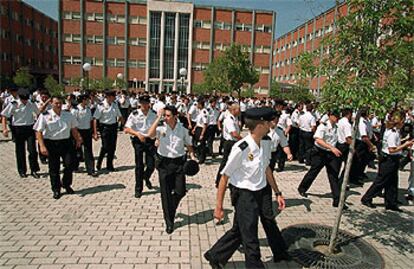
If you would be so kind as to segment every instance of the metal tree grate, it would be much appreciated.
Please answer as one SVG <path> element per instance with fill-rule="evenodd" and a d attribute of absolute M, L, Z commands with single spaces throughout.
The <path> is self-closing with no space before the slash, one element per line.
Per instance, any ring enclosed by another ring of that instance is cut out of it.
<path fill-rule="evenodd" d="M 289 253 L 295 261 L 303 266 L 310 268 L 328 268 L 332 269 L 337 268 L 342 269 L 366 269 L 373 268 L 377 269 L 384 268 L 384 262 L 380 254 L 370 245 L 362 239 L 344 231 L 339 231 L 337 239 L 336 250 L 334 254 L 326 254 L 318 250 L 318 246 L 328 246 L 331 233 L 333 227 L 315 224 L 300 224 L 287 227 L 281 232 L 289 248 Z"/>

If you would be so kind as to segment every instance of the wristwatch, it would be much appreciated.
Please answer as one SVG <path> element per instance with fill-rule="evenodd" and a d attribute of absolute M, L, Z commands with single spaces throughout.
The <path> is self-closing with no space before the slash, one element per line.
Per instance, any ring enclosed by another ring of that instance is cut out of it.
<path fill-rule="evenodd" d="M 275 192 L 275 196 L 282 196 L 282 192 L 278 191 L 280 192 Z"/>

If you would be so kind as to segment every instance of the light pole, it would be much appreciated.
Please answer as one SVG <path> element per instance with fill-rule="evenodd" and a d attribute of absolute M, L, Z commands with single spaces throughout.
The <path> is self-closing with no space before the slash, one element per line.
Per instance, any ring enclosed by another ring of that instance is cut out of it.
<path fill-rule="evenodd" d="M 186 76 L 187 76 L 187 72 L 186 68 L 180 68 L 179 72 L 180 76 L 181 85 L 180 88 L 180 94 L 182 94 L 183 89 L 184 85 L 184 81 Z"/>
<path fill-rule="evenodd" d="M 137 80 L 138 82 L 137 78 L 133 78 L 134 86 L 135 89 L 137 89 Z"/>
<path fill-rule="evenodd" d="M 115 81 L 116 85 L 117 83 L 117 79 L 121 80 L 123 79 L 123 74 L 122 73 L 118 73 L 116 77 L 117 78 Z"/>
<path fill-rule="evenodd" d="M 147 86 L 146 88 L 147 82 L 145 81 L 143 82 L 144 86 L 144 91 L 147 92 L 148 92 Z"/>
<path fill-rule="evenodd" d="M 92 67 L 90 63 L 84 63 L 82 69 L 83 67 L 83 69 L 86 74 L 86 86 L 88 92 L 89 90 L 89 72 L 91 71 Z"/>

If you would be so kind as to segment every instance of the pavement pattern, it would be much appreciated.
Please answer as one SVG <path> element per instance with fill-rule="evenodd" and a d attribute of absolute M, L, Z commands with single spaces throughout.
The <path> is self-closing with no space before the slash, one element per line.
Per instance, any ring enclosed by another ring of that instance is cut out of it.
<path fill-rule="evenodd" d="M 115 164 L 119 171 L 112 173 L 101 172 L 98 178 L 88 177 L 86 173 L 75 173 L 73 183 L 76 195 L 63 195 L 60 200 L 53 200 L 46 165 L 41 165 L 42 179 L 18 178 L 13 142 L 1 138 L 0 147 L 0 268 L 164 268 L 211 268 L 202 255 L 231 227 L 234 211 L 230 204 L 228 191 L 225 198 L 226 220 L 224 225 L 215 225 L 212 214 L 215 206 L 216 192 L 214 181 L 220 159 L 208 159 L 201 167 L 200 173 L 193 177 L 187 177 L 187 193 L 178 209 L 174 233 L 169 236 L 165 231 L 159 192 L 158 188 L 149 191 L 145 188 L 141 199 L 134 198 L 134 155 L 129 136 L 119 132 Z M 411 268 L 414 263 L 414 207 L 403 199 L 407 185 L 408 171 L 402 171 L 400 175 L 400 200 L 405 204 L 401 207 L 405 213 L 385 212 L 382 198 L 376 198 L 373 202 L 380 205 L 376 210 L 361 206 L 359 200 L 371 183 L 366 183 L 364 187 L 352 188 L 347 197 L 349 208 L 342 217 L 341 229 L 348 231 L 372 244 L 383 257 L 386 268 Z M 274 174 L 286 200 L 287 208 L 278 214 L 276 219 L 281 230 L 292 224 L 307 223 L 333 225 L 336 212 L 332 206 L 326 172 L 323 170 L 310 189 L 308 198 L 300 197 L 296 189 L 307 170 L 305 166 L 296 162 L 286 164 L 286 171 Z M 263 229 L 259 227 L 262 258 L 267 268 L 302 268 L 294 262 L 273 263 L 271 251 L 267 244 Z M 244 255 L 237 251 L 225 268 L 244 268 Z M 154 186 L 158 187 L 158 175 L 155 171 L 151 179 Z M 371 182 L 377 173 L 370 168 L 367 173 Z M 94 142 L 95 157 L 100 147 L 100 142 Z"/>

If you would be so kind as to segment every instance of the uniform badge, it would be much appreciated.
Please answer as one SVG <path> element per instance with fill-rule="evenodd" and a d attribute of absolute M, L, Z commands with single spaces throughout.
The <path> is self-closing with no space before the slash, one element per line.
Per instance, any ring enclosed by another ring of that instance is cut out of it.
<path fill-rule="evenodd" d="M 163 137 L 167 136 L 166 135 L 166 133 L 162 132 L 161 135 Z"/>
<path fill-rule="evenodd" d="M 251 161 L 253 161 L 254 157 L 252 153 L 249 153 L 248 155 L 248 159 Z"/>

